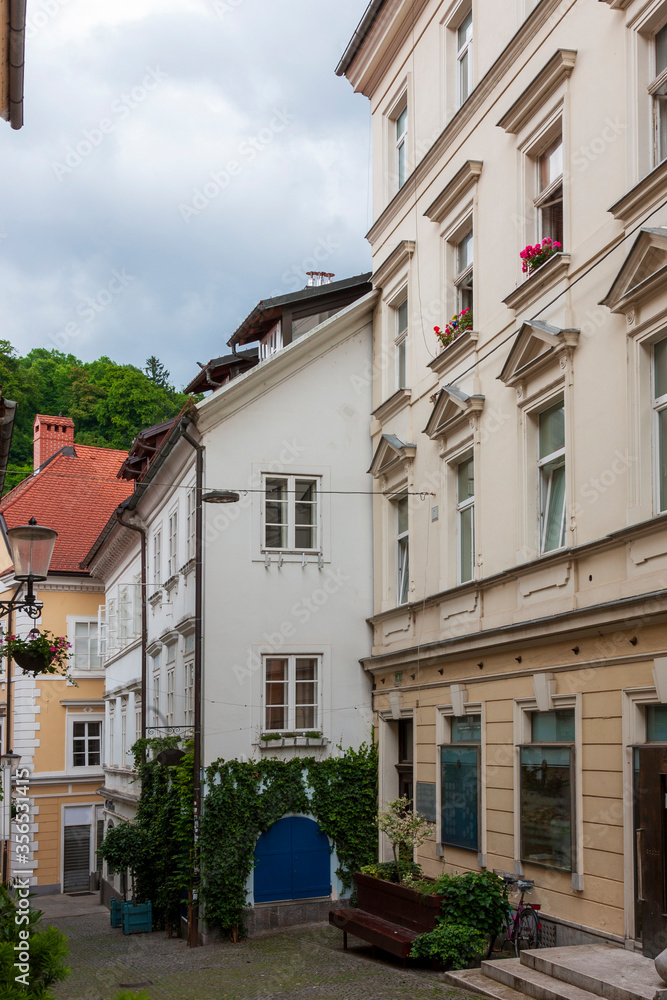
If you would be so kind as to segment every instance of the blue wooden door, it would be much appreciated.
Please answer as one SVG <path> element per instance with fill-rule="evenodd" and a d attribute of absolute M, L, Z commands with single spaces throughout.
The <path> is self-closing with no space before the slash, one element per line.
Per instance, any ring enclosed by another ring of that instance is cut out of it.
<path fill-rule="evenodd" d="M 331 858 L 328 840 L 314 821 L 304 817 L 297 816 L 282 818 L 259 837 L 255 850 L 254 889 L 255 903 L 329 896 L 331 892 L 331 881 L 330 874 Z"/>

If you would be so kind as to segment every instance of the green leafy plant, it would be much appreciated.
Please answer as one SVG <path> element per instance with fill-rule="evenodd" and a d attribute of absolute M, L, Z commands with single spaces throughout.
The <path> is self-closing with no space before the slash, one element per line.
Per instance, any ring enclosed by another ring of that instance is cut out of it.
<path fill-rule="evenodd" d="M 41 633 L 35 627 L 24 637 L 12 634 L 8 635 L 0 635 L 0 657 L 12 658 L 17 654 L 23 654 L 43 660 L 44 664 L 39 673 L 62 673 L 66 670 L 68 665 L 70 644 L 65 637 L 55 635 L 47 630 Z"/>
<path fill-rule="evenodd" d="M 439 919 L 436 928 L 432 931 L 420 935 L 415 939 L 409 957 L 433 959 L 443 965 L 457 969 L 466 967 L 475 959 L 485 953 L 488 944 L 486 934 L 477 928 L 466 924 L 452 923 Z"/>
<path fill-rule="evenodd" d="M 283 738 L 281 733 L 265 733 L 261 735 L 261 740 L 267 742 L 280 740 Z"/>
<path fill-rule="evenodd" d="M 117 871 L 130 870 L 132 882 L 132 897 L 135 898 L 136 891 L 135 878 L 137 872 L 143 869 L 149 849 L 149 843 L 146 831 L 136 824 L 124 821 L 108 832 L 98 852 L 111 868 Z"/>
<path fill-rule="evenodd" d="M 423 872 L 420 865 L 409 859 L 399 858 L 398 867 L 395 862 L 377 862 L 359 867 L 359 873 L 395 883 L 402 882 L 407 879 L 414 880 L 423 880 Z M 432 891 L 433 882 L 429 882 L 431 889 L 428 891 Z"/>
<path fill-rule="evenodd" d="M 66 939 L 63 933 L 53 927 L 39 929 L 42 913 L 37 910 L 25 910 L 17 906 L 17 901 L 4 886 L 0 886 L 0 996 L 5 1000 L 23 1000 L 27 997 L 36 1000 L 52 1000 L 53 995 L 48 988 L 52 984 L 66 978 L 70 970 L 64 963 L 68 951 Z M 22 935 L 26 930 L 29 934 L 29 971 L 26 976 L 25 985 L 15 978 L 23 972 L 14 965 L 20 952 L 16 950 L 16 946 L 25 945 L 26 939 Z M 29 918 L 23 923 L 24 912 Z M 17 917 L 23 922 L 17 924 Z"/>
<path fill-rule="evenodd" d="M 505 923 L 510 908 L 507 896 L 507 886 L 501 877 L 489 871 L 450 874 L 444 873 L 436 879 L 431 891 L 442 897 L 442 915 L 448 922 L 473 926 L 488 937 L 492 937 L 499 933 Z"/>
<path fill-rule="evenodd" d="M 412 811 L 411 805 L 406 796 L 388 802 L 384 811 L 377 816 L 377 825 L 380 831 L 386 834 L 391 844 L 395 862 L 401 882 L 403 875 L 399 859 L 402 852 L 411 855 L 428 837 L 434 825 L 422 816 Z"/>

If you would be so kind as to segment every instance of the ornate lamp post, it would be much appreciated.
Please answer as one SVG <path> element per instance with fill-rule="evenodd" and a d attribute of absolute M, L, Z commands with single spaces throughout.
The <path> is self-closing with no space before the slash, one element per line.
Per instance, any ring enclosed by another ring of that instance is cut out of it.
<path fill-rule="evenodd" d="M 33 582 L 46 580 L 57 534 L 55 530 L 39 525 L 33 516 L 27 525 L 14 527 L 6 532 L 14 569 L 15 580 L 27 583 L 25 597 L 21 600 L 14 598 L 8 601 L 0 601 L 0 617 L 5 617 L 15 610 L 23 610 L 32 618 L 39 618 L 43 606 L 34 597 Z"/>

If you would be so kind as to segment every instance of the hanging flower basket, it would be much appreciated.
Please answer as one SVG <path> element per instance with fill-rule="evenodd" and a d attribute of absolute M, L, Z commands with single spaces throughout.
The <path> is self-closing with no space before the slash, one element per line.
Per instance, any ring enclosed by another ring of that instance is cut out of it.
<path fill-rule="evenodd" d="M 70 643 L 68 643 L 66 637 L 59 637 L 47 631 L 40 633 L 35 627 L 24 637 L 13 635 L 0 635 L 0 657 L 11 658 L 25 671 L 36 674 L 41 673 L 64 673 L 68 665 Z"/>

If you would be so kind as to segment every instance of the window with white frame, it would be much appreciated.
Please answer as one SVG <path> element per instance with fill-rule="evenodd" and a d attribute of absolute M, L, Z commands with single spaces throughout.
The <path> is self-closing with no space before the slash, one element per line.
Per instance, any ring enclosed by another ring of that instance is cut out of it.
<path fill-rule="evenodd" d="M 135 740 L 142 738 L 142 701 L 139 695 L 135 694 L 134 701 L 135 723 Z"/>
<path fill-rule="evenodd" d="M 95 767 L 101 765 L 101 751 L 102 723 L 97 721 L 73 721 L 72 726 L 72 767 Z"/>
<path fill-rule="evenodd" d="M 154 723 L 155 726 L 160 725 L 161 716 L 160 691 L 160 653 L 159 651 L 151 655 L 153 699 L 153 703 L 152 707 Z"/>
<path fill-rule="evenodd" d="M 398 191 L 403 186 L 407 177 L 408 148 L 407 144 L 408 140 L 408 111 L 406 105 L 397 115 L 394 121 L 395 137 L 395 165 L 397 182 L 396 186 Z"/>
<path fill-rule="evenodd" d="M 559 548 L 565 544 L 566 478 L 564 403 L 561 401 L 539 414 L 538 446 L 539 502 L 540 532 L 540 550 L 545 553 Z"/>
<path fill-rule="evenodd" d="M 178 510 L 174 509 L 169 516 L 168 523 L 168 567 L 167 565 L 168 578 L 175 576 L 178 572 Z"/>
<path fill-rule="evenodd" d="M 175 641 L 166 647 L 166 714 L 165 721 L 167 726 L 173 726 L 175 721 L 175 674 L 177 645 Z"/>
<path fill-rule="evenodd" d="M 190 633 L 185 636 L 184 645 L 184 699 L 185 721 L 186 725 L 192 725 L 194 722 L 194 656 L 195 638 L 194 633 Z"/>
<path fill-rule="evenodd" d="M 186 561 L 192 560 L 195 556 L 196 538 L 196 492 L 194 487 L 188 490 L 186 500 Z"/>
<path fill-rule="evenodd" d="M 72 647 L 72 652 L 71 664 L 74 670 L 90 671 L 99 670 L 103 667 L 98 645 L 98 619 L 84 618 L 76 620 L 68 619 L 68 639 Z"/>
<path fill-rule="evenodd" d="M 160 528 L 153 534 L 153 583 L 156 587 L 160 587 L 162 582 L 162 569 L 161 562 L 162 540 L 162 533 Z"/>
<path fill-rule="evenodd" d="M 115 709 L 115 701 L 109 704 L 109 737 L 108 741 L 109 745 L 109 759 L 108 763 L 111 765 L 115 765 L 115 720 L 116 716 Z"/>
<path fill-rule="evenodd" d="M 408 302 L 407 297 L 395 310 L 395 372 L 396 380 L 395 389 L 401 389 L 406 388 L 408 384 L 407 379 L 408 321 Z"/>
<path fill-rule="evenodd" d="M 121 585 L 118 589 L 118 634 L 119 644 L 121 648 L 125 646 L 130 641 L 133 636 L 134 626 L 134 616 L 132 587 L 125 585 Z"/>
<path fill-rule="evenodd" d="M 127 737 L 127 698 L 123 698 L 121 702 L 121 710 L 120 721 L 121 725 L 120 730 L 120 765 L 125 768 L 128 764 L 127 757 L 128 744 Z"/>
<path fill-rule="evenodd" d="M 653 346 L 653 399 L 654 421 L 654 443 L 656 478 L 656 485 L 655 489 L 657 512 L 667 510 L 667 339 L 663 339 Z"/>
<path fill-rule="evenodd" d="M 264 727 L 266 731 L 291 732 L 318 731 L 321 727 L 319 704 L 320 657 L 316 656 L 289 655 L 277 657 L 268 656 L 264 658 L 264 690 L 265 698 Z"/>
<path fill-rule="evenodd" d="M 474 517 L 475 505 L 475 485 L 474 462 L 473 455 L 458 463 L 456 470 L 457 490 L 457 527 L 458 549 L 458 581 L 462 583 L 472 580 L 474 575 L 475 561 L 474 547 L 475 543 Z"/>
<path fill-rule="evenodd" d="M 408 496 L 406 495 L 397 500 L 395 504 L 396 510 L 396 523 L 397 531 L 396 540 L 397 590 L 397 605 L 407 603 L 409 598 L 409 521 Z"/>
<path fill-rule="evenodd" d="M 456 307 L 457 315 L 468 310 L 472 321 L 473 297 L 473 234 L 472 229 L 455 245 L 456 261 L 456 273 L 454 281 L 456 292 Z"/>
<path fill-rule="evenodd" d="M 574 803 L 574 770 L 575 712 L 571 709 L 558 709 L 551 711 L 531 713 L 530 745 L 520 747 L 520 797 L 521 857 L 523 861 L 568 871 L 573 871 Z"/>
<path fill-rule="evenodd" d="M 457 39 L 457 107 L 461 107 L 469 97 L 473 87 L 473 17 L 471 9 L 459 26 L 456 33 Z"/>
<path fill-rule="evenodd" d="M 264 525 L 264 548 L 270 550 L 294 551 L 298 552 L 320 550 L 318 502 L 319 479 L 315 477 L 289 476 L 265 476 Z"/>
<path fill-rule="evenodd" d="M 441 844 L 478 851 L 480 822 L 479 811 L 481 754 L 481 714 L 458 716 L 450 719 L 450 743 L 441 745 Z"/>
<path fill-rule="evenodd" d="M 655 76 L 649 87 L 649 91 L 653 104 L 654 160 L 656 164 L 661 163 L 667 156 L 667 25 L 665 25 L 653 36 L 653 54 L 655 66 Z"/>
<path fill-rule="evenodd" d="M 540 240 L 549 239 L 560 244 L 559 250 L 563 245 L 563 145 L 562 134 L 558 134 L 537 157 L 537 195 L 535 203 L 538 219 L 538 236 Z"/>

